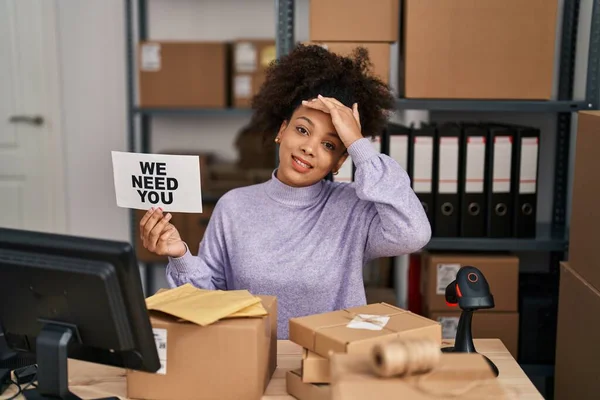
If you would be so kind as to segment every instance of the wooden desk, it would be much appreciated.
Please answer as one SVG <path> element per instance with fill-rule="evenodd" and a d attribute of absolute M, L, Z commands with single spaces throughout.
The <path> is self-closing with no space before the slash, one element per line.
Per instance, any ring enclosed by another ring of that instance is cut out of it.
<path fill-rule="evenodd" d="M 69 360 L 70 391 L 85 399 L 116 396 L 126 400 L 126 386 L 125 373 L 123 369 L 105 366 L 74 360 Z M 531 400 L 544 400 L 541 395 L 516 362 L 504 345 L 497 339 L 475 339 L 475 345 L 479 352 L 489 357 L 497 366 L 500 372 L 499 381 L 520 399 Z M 289 341 L 278 341 L 278 366 L 268 387 L 263 397 L 264 400 L 295 400 L 286 391 L 285 374 L 287 370 L 299 368 L 301 363 L 301 347 Z M 3 398 L 17 392 L 11 388 L 4 394 Z M 453 341 L 444 341 L 444 345 L 450 345 Z"/>

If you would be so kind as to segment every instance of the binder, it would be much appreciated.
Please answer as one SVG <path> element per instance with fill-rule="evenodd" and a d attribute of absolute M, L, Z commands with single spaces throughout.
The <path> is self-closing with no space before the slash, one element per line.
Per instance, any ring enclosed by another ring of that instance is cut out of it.
<path fill-rule="evenodd" d="M 402 125 L 390 123 L 386 130 L 386 139 L 388 152 L 390 157 L 396 161 L 405 171 L 408 171 L 408 143 L 410 132 L 410 128 Z"/>
<path fill-rule="evenodd" d="M 488 161 L 487 178 L 490 184 L 488 194 L 488 236 L 495 238 L 504 238 L 512 236 L 512 229 L 514 202 L 514 185 L 511 184 L 512 174 L 514 131 L 512 127 L 504 125 L 487 124 L 488 130 Z"/>
<path fill-rule="evenodd" d="M 411 134 L 409 140 L 409 174 L 411 177 L 412 186 L 413 190 L 421 202 L 433 231 L 435 226 L 434 213 L 434 148 L 435 126 L 427 124 L 422 124 L 420 128 L 415 128 L 411 125 Z"/>
<path fill-rule="evenodd" d="M 520 238 L 530 238 L 536 236 L 537 202 L 537 184 L 538 174 L 540 130 L 532 127 L 520 127 L 516 128 L 514 159 L 514 172 L 515 202 L 513 226 L 513 236 Z"/>
<path fill-rule="evenodd" d="M 462 131 L 460 157 L 461 161 L 460 166 L 459 184 L 460 206 L 460 235 L 464 237 L 484 237 L 486 234 L 486 216 L 487 212 L 486 197 L 488 187 L 485 177 L 487 164 L 486 164 L 487 132 L 483 126 L 475 124 L 462 124 Z"/>
<path fill-rule="evenodd" d="M 433 235 L 439 237 L 455 237 L 459 236 L 459 218 L 460 206 L 459 202 L 460 198 L 458 189 L 459 171 L 459 155 L 461 130 L 460 125 L 453 123 L 446 123 L 439 126 L 435 143 L 434 154 L 437 166 L 436 189 L 434 202 L 435 204 L 435 214 L 434 218 L 436 222 L 434 233 Z"/>

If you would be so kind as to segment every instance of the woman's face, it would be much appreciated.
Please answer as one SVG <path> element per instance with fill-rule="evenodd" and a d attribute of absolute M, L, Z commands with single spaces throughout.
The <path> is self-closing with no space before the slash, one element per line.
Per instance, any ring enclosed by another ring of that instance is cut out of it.
<path fill-rule="evenodd" d="M 347 157 L 346 149 L 342 143 L 332 123 L 330 115 L 321 111 L 300 106 L 293 114 L 290 121 L 284 121 L 277 136 L 279 143 L 279 165 L 277 173 L 277 179 L 290 186 L 297 187 L 309 186 L 323 179 L 329 172 L 338 170 Z"/>

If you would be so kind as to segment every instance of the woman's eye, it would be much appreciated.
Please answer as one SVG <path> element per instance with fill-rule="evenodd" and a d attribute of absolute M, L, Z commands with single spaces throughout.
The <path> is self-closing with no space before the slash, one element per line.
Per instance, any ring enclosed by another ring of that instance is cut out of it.
<path fill-rule="evenodd" d="M 333 151 L 335 150 L 335 146 L 333 144 L 329 143 L 324 143 L 325 147 L 329 150 Z"/>
<path fill-rule="evenodd" d="M 296 128 L 298 132 L 304 135 L 308 134 L 308 132 L 305 128 L 301 127 L 298 127 Z"/>

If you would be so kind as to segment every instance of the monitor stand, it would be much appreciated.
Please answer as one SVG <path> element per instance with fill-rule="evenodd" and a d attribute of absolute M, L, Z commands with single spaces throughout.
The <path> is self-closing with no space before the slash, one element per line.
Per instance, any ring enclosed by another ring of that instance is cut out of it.
<path fill-rule="evenodd" d="M 29 390 L 24 390 L 22 393 L 25 399 L 32 400 L 81 400 L 81 398 L 70 392 L 68 386 L 68 347 L 71 342 L 78 339 L 76 332 L 76 328 L 68 326 L 64 326 L 56 324 L 46 324 L 42 329 L 36 340 L 36 349 L 38 369 L 37 370 L 37 388 Z M 108 397 L 100 400 L 119 400 L 118 397 Z"/>

